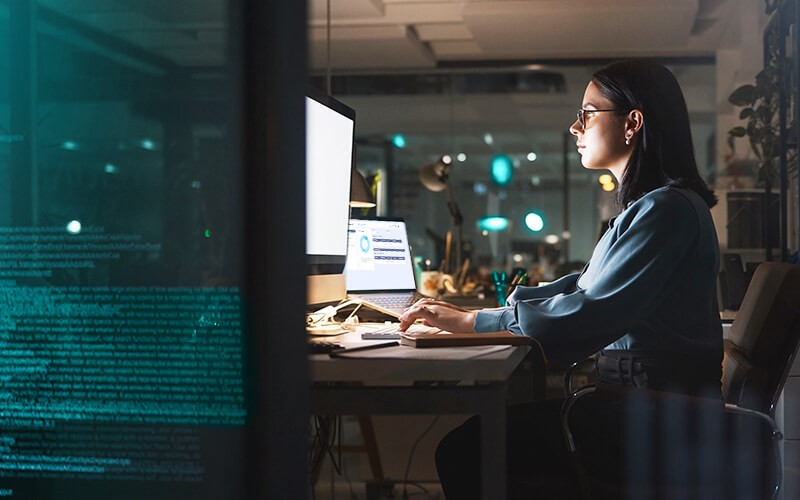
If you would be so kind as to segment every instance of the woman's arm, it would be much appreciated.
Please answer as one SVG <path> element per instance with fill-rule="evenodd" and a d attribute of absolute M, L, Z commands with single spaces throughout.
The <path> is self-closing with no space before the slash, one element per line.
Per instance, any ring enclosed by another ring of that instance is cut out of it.
<path fill-rule="evenodd" d="M 574 290 L 577 281 L 581 273 L 574 273 L 566 275 L 549 284 L 535 287 L 521 286 L 517 286 L 507 300 L 509 306 L 513 305 L 517 302 L 525 300 L 538 299 L 551 297 L 560 293 L 564 293 Z"/>
<path fill-rule="evenodd" d="M 680 194 L 662 191 L 651 193 L 630 208 L 630 212 L 616 221 L 620 226 L 617 238 L 606 251 L 593 255 L 593 278 L 588 288 L 544 298 L 519 301 L 513 307 L 482 311 L 476 315 L 474 327 L 476 332 L 506 330 L 536 338 L 549 356 L 564 359 L 579 359 L 597 351 L 625 334 L 648 315 L 676 269 L 697 239 L 699 228 L 697 216 L 691 203 Z"/>

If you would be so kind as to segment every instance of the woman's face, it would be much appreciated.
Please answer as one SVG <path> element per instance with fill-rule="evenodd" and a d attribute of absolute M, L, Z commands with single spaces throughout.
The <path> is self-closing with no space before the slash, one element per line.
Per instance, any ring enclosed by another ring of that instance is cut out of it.
<path fill-rule="evenodd" d="M 625 144 L 626 123 L 626 117 L 607 111 L 592 112 L 592 110 L 614 110 L 614 105 L 602 95 L 594 83 L 590 82 L 587 86 L 581 106 L 584 111 L 584 127 L 579 118 L 569 127 L 569 132 L 576 136 L 576 142 L 582 165 L 588 169 L 609 169 L 620 181 L 633 147 Z"/>

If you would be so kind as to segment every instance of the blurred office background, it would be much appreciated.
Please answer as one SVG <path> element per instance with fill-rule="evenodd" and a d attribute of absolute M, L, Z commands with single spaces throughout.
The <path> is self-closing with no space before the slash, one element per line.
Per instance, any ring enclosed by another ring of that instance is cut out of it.
<path fill-rule="evenodd" d="M 331 93 L 357 110 L 358 169 L 377 184 L 380 214 L 404 217 L 408 221 L 415 254 L 435 267 L 441 263 L 445 232 L 453 226 L 444 193 L 427 191 L 418 180 L 419 169 L 448 154 L 453 160 L 449 181 L 464 217 L 464 237 L 473 264 L 496 268 L 541 267 L 551 279 L 560 269 L 577 267 L 588 259 L 603 221 L 617 213 L 614 185 L 601 182 L 603 172 L 584 170 L 568 130 L 592 72 L 618 57 L 658 57 L 674 72 L 683 88 L 691 117 L 695 151 L 703 177 L 717 189 L 721 202 L 715 213 L 721 243 L 727 251 L 727 191 L 756 187 L 755 157 L 743 138 L 730 149 L 726 132 L 738 122 L 739 109 L 729 105 L 727 98 L 737 86 L 749 82 L 762 66 L 762 33 L 767 19 L 764 2 L 716 0 L 581 2 L 481 2 L 352 0 L 345 2 L 314 0 L 310 3 L 309 38 L 310 83 Z M 530 229 L 524 221 L 529 212 L 541 216 L 541 228 Z M 489 215 L 505 219 L 498 227 L 481 223 Z M 792 228 L 791 247 L 797 249 L 797 230 Z M 750 252 L 758 260 L 762 252 Z"/>
<path fill-rule="evenodd" d="M 308 7 L 308 83 L 327 91 L 357 111 L 357 167 L 378 190 L 378 213 L 407 219 L 414 253 L 437 267 L 451 219 L 444 193 L 427 191 L 419 181 L 419 169 L 448 154 L 454 159 L 449 181 L 464 217 L 464 239 L 470 246 L 474 264 L 489 268 L 540 267 L 553 278 L 560 265 L 587 261 L 603 220 L 616 214 L 614 185 L 604 190 L 599 173 L 583 170 L 568 130 L 592 72 L 618 57 L 657 57 L 672 69 L 684 89 L 692 121 L 695 150 L 703 176 L 716 187 L 721 202 L 714 212 L 723 251 L 736 250 L 748 260 L 763 260 L 763 250 L 738 241 L 728 246 L 729 227 L 746 223 L 739 206 L 729 215 L 727 193 L 760 190 L 753 154 L 743 138 L 729 148 L 726 131 L 738 124 L 739 109 L 726 102 L 733 89 L 752 81 L 763 65 L 763 35 L 772 1 L 740 0 L 525 0 L 310 0 Z M 233 286 L 240 284 L 241 227 L 237 226 L 241 191 L 240 154 L 241 50 L 228 16 L 242 3 L 234 0 L 0 0 L 0 36 L 9 41 L 0 48 L 0 186 L 0 217 L 6 226 L 65 226 L 74 220 L 163 245 L 157 252 L 144 247 L 123 256 L 123 264 L 64 274 L 70 284 L 112 285 Z M 798 251 L 797 175 L 790 176 L 788 238 L 789 254 Z M 787 469 L 799 464 L 798 434 L 787 433 Z M 502 229 L 478 226 L 485 216 L 502 216 L 509 224 Z M 528 230 L 523 219 L 531 211 L 542 217 L 541 230 Z M 270 165 L 263 168 L 303 169 L 300 159 L 296 165 Z M 418 459 L 428 464 L 418 475 L 430 475 L 429 457 Z M 296 56 L 297 47 L 285 46 L 287 57 Z"/>

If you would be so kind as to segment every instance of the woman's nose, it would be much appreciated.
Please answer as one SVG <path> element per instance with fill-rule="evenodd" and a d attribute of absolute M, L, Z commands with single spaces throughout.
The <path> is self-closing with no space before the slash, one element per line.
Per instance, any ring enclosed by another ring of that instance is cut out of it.
<path fill-rule="evenodd" d="M 570 125 L 569 129 L 569 132 L 574 135 L 577 136 L 581 133 L 583 132 L 579 119 L 577 119 Z"/>

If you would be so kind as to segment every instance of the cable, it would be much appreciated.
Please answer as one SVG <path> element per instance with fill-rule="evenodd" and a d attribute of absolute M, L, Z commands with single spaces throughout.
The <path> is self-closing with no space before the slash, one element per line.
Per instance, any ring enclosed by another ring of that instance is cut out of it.
<path fill-rule="evenodd" d="M 416 448 L 420 442 L 430 431 L 438 421 L 441 415 L 436 415 L 435 417 L 428 426 L 416 440 L 412 446 L 409 456 L 403 480 L 403 494 L 402 498 L 408 498 L 407 486 L 409 485 L 408 478 L 412 461 Z M 414 483 L 414 485 L 421 488 L 427 492 L 425 488 L 418 484 Z"/>
<path fill-rule="evenodd" d="M 338 461 L 333 452 L 333 448 L 336 443 L 337 435 L 337 422 L 340 422 L 340 417 L 314 416 L 315 430 L 315 435 L 312 444 L 312 451 L 316 450 L 316 454 L 312 453 L 311 468 L 312 475 L 321 465 L 326 456 L 330 456 L 333 469 L 337 474 L 341 475 L 341 444 L 340 442 L 338 453 Z"/>
<path fill-rule="evenodd" d="M 353 486 L 352 481 L 349 475 L 349 472 L 347 466 L 347 461 L 342 461 L 342 469 L 344 476 L 347 481 L 350 492 L 350 498 L 353 500 L 358 500 L 358 496 L 355 492 Z"/>
<path fill-rule="evenodd" d="M 317 325 L 340 324 L 334 318 L 341 309 L 353 305 L 358 305 L 348 318 L 354 314 L 354 313 L 363 303 L 362 299 L 352 298 L 341 301 L 341 302 L 335 306 L 326 306 L 316 311 L 307 313 L 307 325 L 313 326 Z"/>

